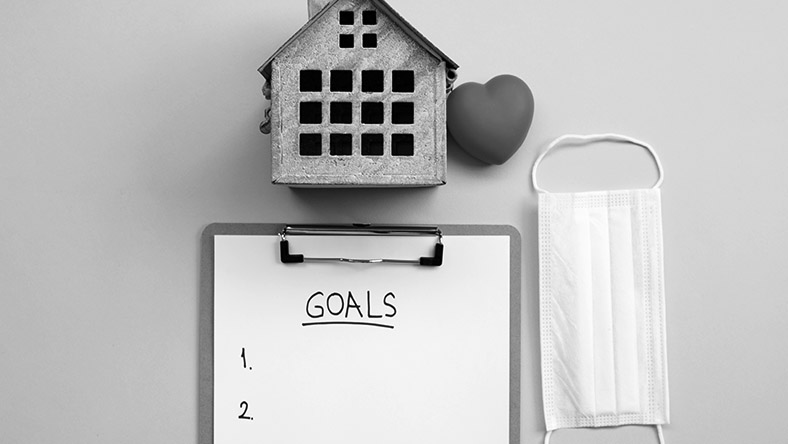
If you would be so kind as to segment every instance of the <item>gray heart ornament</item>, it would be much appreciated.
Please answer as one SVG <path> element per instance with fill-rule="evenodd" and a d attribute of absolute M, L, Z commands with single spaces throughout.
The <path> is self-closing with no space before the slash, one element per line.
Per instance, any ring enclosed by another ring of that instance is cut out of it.
<path fill-rule="evenodd" d="M 501 165 L 514 155 L 523 143 L 531 126 L 534 112 L 534 100 L 532 92 L 526 83 L 518 77 L 506 74 L 494 77 L 483 85 L 475 82 L 464 83 L 451 92 L 447 100 L 447 126 L 451 135 L 464 151 L 473 157 L 488 164 Z"/>

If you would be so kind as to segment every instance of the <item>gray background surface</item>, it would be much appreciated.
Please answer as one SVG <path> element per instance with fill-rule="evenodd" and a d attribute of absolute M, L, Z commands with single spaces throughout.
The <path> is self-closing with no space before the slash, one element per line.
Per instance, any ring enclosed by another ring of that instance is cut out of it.
<path fill-rule="evenodd" d="M 748 2 L 696 0 L 650 4 L 621 1 L 393 1 L 393 6 L 461 66 L 459 82 L 482 82 L 502 72 L 520 76 L 533 88 L 537 108 L 533 127 L 522 149 L 503 166 L 485 167 L 450 145 L 448 184 L 442 188 L 409 190 L 294 190 L 270 185 L 270 140 L 256 130 L 265 110 L 257 66 L 306 21 L 305 3 L 274 1 L 78 0 L 71 2 L 5 0 L 0 6 L 0 432 L 9 443 L 193 443 L 197 441 L 199 234 L 211 222 L 284 222 L 495 223 L 515 225 L 523 235 L 522 443 L 539 443 L 543 429 L 539 367 L 535 195 L 528 181 L 532 161 L 551 139 L 564 133 L 621 132 L 654 144 L 666 168 L 663 199 L 672 424 L 664 429 L 667 443 L 783 441 L 788 433 L 785 339 L 788 334 L 786 200 L 788 119 L 788 34 L 784 30 L 785 3 L 763 0 Z M 604 145 L 594 149 L 568 149 L 546 159 L 541 178 L 554 191 L 647 186 L 657 177 L 649 157 L 638 148 Z M 657 442 L 653 428 L 628 427 L 614 430 L 558 431 L 553 444 Z"/>

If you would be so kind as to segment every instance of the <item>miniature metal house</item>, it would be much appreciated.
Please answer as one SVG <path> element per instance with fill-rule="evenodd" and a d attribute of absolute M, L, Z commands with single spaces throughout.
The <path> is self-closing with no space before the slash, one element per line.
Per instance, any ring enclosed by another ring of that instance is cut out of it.
<path fill-rule="evenodd" d="M 267 81 L 263 91 L 272 104 L 260 129 L 271 134 L 273 183 L 294 186 L 362 186 L 379 187 L 434 186 L 446 183 L 446 97 L 455 79 L 457 65 L 427 40 L 383 0 L 311 0 L 309 21 L 258 69 Z"/>

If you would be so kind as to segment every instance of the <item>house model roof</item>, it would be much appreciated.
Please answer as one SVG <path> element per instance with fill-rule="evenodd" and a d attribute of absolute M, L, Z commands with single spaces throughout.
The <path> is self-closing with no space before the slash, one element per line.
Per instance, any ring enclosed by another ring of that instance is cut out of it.
<path fill-rule="evenodd" d="M 453 69 L 457 69 L 458 65 L 427 39 L 398 13 L 384 0 L 371 0 L 369 1 L 393 21 L 409 36 L 416 42 L 437 59 L 445 62 L 448 68 Z M 297 32 L 280 47 L 258 70 L 266 79 L 270 80 L 271 70 L 271 63 L 279 54 L 318 20 L 334 5 L 344 0 L 333 0 L 320 11 L 316 14 Z"/>

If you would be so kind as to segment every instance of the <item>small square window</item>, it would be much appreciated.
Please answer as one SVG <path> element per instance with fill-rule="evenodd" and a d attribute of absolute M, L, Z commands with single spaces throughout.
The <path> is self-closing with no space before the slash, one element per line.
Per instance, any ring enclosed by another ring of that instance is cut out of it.
<path fill-rule="evenodd" d="M 342 25 L 353 25 L 354 23 L 354 12 L 352 11 L 340 11 L 339 14 L 339 23 Z"/>
<path fill-rule="evenodd" d="M 339 37 L 339 47 L 342 48 L 353 48 L 354 46 L 354 35 L 352 34 L 340 34 Z"/>
<path fill-rule="evenodd" d="M 362 12 L 362 24 L 365 25 L 376 25 L 377 23 L 377 18 L 376 11 L 372 10 L 367 10 Z"/>
<path fill-rule="evenodd" d="M 392 73 L 392 92 L 401 92 L 410 93 L 414 92 L 414 72 L 407 70 L 394 70 Z"/>
<path fill-rule="evenodd" d="M 383 134 L 376 134 L 369 133 L 361 135 L 361 154 L 364 156 L 382 156 L 384 151 L 383 140 Z"/>
<path fill-rule="evenodd" d="M 414 104 L 411 102 L 392 102 L 392 124 L 414 124 Z"/>
<path fill-rule="evenodd" d="M 362 35 L 362 46 L 365 48 L 376 48 L 377 46 L 377 34 L 373 33 L 366 33 Z"/>
<path fill-rule="evenodd" d="M 321 134 L 305 134 L 300 134 L 299 147 L 299 151 L 300 155 L 305 156 L 320 156 L 322 153 L 322 141 Z"/>
<path fill-rule="evenodd" d="M 382 92 L 384 88 L 384 75 L 383 71 L 379 70 L 363 70 L 362 73 L 362 92 Z"/>
<path fill-rule="evenodd" d="M 414 156 L 414 139 L 413 134 L 392 134 L 392 141 L 391 154 L 394 156 Z"/>
<path fill-rule="evenodd" d="M 383 103 L 379 102 L 362 102 L 361 107 L 361 122 L 364 124 L 382 124 L 384 121 L 384 112 Z"/>
<path fill-rule="evenodd" d="M 300 70 L 300 91 L 305 92 L 318 92 L 322 90 L 322 72 L 319 70 Z"/>
<path fill-rule="evenodd" d="M 330 154 L 334 156 L 348 156 L 352 155 L 352 134 L 330 134 Z"/>
<path fill-rule="evenodd" d="M 322 102 L 300 102 L 299 122 L 302 124 L 318 124 L 322 123 Z"/>
<path fill-rule="evenodd" d="M 351 92 L 353 88 L 353 72 L 349 70 L 332 70 L 330 77 L 330 90 L 336 92 Z"/>
<path fill-rule="evenodd" d="M 330 123 L 335 124 L 348 124 L 352 123 L 352 102 L 331 102 L 330 107 Z"/>

